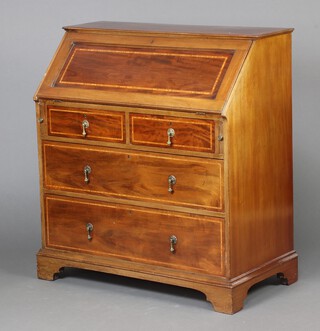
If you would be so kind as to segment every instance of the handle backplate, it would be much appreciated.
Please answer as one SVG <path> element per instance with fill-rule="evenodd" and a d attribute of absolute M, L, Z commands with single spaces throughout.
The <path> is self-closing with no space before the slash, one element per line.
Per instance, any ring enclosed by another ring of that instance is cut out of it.
<path fill-rule="evenodd" d="M 175 245 L 176 245 L 178 240 L 176 236 L 175 235 L 171 235 L 169 239 L 170 245 L 170 251 L 171 253 L 175 253 L 176 249 L 175 250 Z"/>
<path fill-rule="evenodd" d="M 87 135 L 87 131 L 85 130 L 89 127 L 89 123 L 88 120 L 83 120 L 82 123 L 82 136 L 85 138 Z"/>
<path fill-rule="evenodd" d="M 93 226 L 91 223 L 88 223 L 86 224 L 87 238 L 89 241 L 92 240 L 92 236 Z"/>
<path fill-rule="evenodd" d="M 169 128 L 167 131 L 168 140 L 167 141 L 167 145 L 170 146 L 172 145 L 172 139 L 170 138 L 174 137 L 175 133 L 175 130 L 173 128 Z"/>
<path fill-rule="evenodd" d="M 174 175 L 170 175 L 168 178 L 168 182 L 169 186 L 168 188 L 168 192 L 173 193 L 174 191 L 173 187 L 176 183 L 176 177 Z"/>
<path fill-rule="evenodd" d="M 90 184 L 88 183 L 90 182 L 89 175 L 91 172 L 92 171 L 90 166 L 88 165 L 87 164 L 84 168 L 84 181 L 86 184 Z"/>

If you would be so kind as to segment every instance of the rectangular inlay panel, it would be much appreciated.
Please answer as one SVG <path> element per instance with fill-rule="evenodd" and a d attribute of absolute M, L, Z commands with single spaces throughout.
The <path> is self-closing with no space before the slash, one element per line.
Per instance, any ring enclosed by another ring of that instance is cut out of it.
<path fill-rule="evenodd" d="M 85 140 L 95 140 L 124 143 L 125 139 L 125 129 L 124 113 L 118 112 L 99 111 L 90 109 L 81 109 L 65 107 L 48 106 L 48 133 L 49 135 L 73 138 L 79 138 Z M 85 129 L 85 138 L 83 135 L 83 127 L 82 125 L 83 121 L 87 121 L 87 126 Z"/>
<path fill-rule="evenodd" d="M 83 88 L 106 89 L 113 90 L 120 89 L 129 91 L 179 95 L 184 96 L 190 95 L 202 97 L 215 98 L 232 57 L 234 51 L 218 50 L 195 50 L 191 51 L 181 50 L 111 46 L 102 46 L 83 44 L 74 45 L 58 78 L 55 86 L 65 86 Z"/>
<path fill-rule="evenodd" d="M 218 211 L 223 211 L 223 161 L 219 160 L 181 157 L 172 158 L 171 156 L 159 155 L 151 153 L 145 154 L 137 152 L 114 150 L 108 150 L 96 147 L 81 147 L 74 145 L 67 145 L 55 143 L 44 143 L 43 147 L 44 161 L 44 183 L 46 189 L 85 193 L 139 200 L 176 205 L 192 208 L 203 208 Z M 173 193 L 168 192 L 168 179 L 170 175 L 176 176 L 176 182 Z M 89 183 L 85 183 L 84 168 L 90 165 Z"/>
<path fill-rule="evenodd" d="M 47 246 L 50 247 L 102 255 L 124 258 L 141 262 L 146 262 L 181 269 L 196 269 L 206 273 L 221 274 L 223 270 L 224 244 L 224 226 L 223 221 L 216 218 L 210 218 L 191 216 L 145 209 L 114 205 L 96 202 L 83 201 L 75 199 L 54 197 L 45 197 L 46 215 L 46 234 Z M 176 235 L 175 255 L 170 252 L 170 236 Z M 88 241 L 86 226 L 89 222 L 94 226 L 91 233 L 92 239 Z"/>
<path fill-rule="evenodd" d="M 210 120 L 202 120 L 153 115 L 135 114 L 130 114 L 131 137 L 130 138 L 131 143 L 137 145 L 143 145 L 159 147 L 171 149 L 176 149 L 189 150 L 203 152 L 215 152 L 215 135 L 214 137 L 215 122 Z M 167 145 L 168 137 L 168 129 L 174 129 L 174 135 L 170 140 L 171 144 Z"/>

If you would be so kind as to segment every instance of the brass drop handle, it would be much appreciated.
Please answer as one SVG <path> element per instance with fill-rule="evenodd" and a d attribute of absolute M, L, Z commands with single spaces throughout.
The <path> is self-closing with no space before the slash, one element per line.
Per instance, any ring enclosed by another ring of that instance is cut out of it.
<path fill-rule="evenodd" d="M 91 223 L 88 223 L 86 224 L 87 238 L 89 241 L 92 240 L 92 236 L 93 226 Z"/>
<path fill-rule="evenodd" d="M 87 135 L 86 129 L 89 127 L 89 122 L 87 120 L 83 120 L 82 123 L 82 136 L 85 138 Z"/>
<path fill-rule="evenodd" d="M 170 252 L 173 253 L 177 250 L 175 250 L 175 245 L 177 244 L 177 240 L 178 240 L 176 236 L 175 235 L 171 235 L 169 239 L 170 243 Z"/>
<path fill-rule="evenodd" d="M 175 130 L 173 128 L 169 128 L 167 131 L 168 138 L 167 143 L 168 146 L 171 146 L 172 145 L 172 141 L 171 138 L 174 137 L 175 133 Z"/>
<path fill-rule="evenodd" d="M 168 178 L 168 182 L 169 186 L 168 188 L 168 192 L 172 193 L 174 192 L 173 187 L 174 184 L 175 186 L 176 182 L 176 177 L 174 175 L 170 175 Z"/>
<path fill-rule="evenodd" d="M 89 176 L 90 172 L 91 174 L 91 167 L 88 165 L 87 164 L 84 168 L 84 182 L 87 184 L 89 184 L 90 181 Z"/>

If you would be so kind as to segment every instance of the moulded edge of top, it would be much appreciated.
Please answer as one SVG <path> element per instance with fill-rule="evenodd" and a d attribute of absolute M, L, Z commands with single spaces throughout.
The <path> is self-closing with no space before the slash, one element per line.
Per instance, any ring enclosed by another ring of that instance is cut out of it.
<path fill-rule="evenodd" d="M 295 29 L 291 28 L 257 27 L 221 26 L 188 25 L 153 24 L 149 23 L 121 22 L 115 22 L 100 21 L 64 27 L 66 31 L 88 32 L 101 33 L 127 33 L 160 34 L 206 36 L 214 38 L 241 39 L 257 39 L 280 34 L 290 33 Z"/>

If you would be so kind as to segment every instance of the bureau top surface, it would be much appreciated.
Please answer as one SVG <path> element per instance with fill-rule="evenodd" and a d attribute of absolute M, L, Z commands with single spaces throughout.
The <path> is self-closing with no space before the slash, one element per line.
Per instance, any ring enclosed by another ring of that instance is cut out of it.
<path fill-rule="evenodd" d="M 240 39 L 256 39 L 284 33 L 289 33 L 294 30 L 290 28 L 260 27 L 245 27 L 215 26 L 193 25 L 180 25 L 158 24 L 143 23 L 123 22 L 115 22 L 97 21 L 99 22 L 94 22 L 71 26 L 64 27 L 65 30 L 69 31 L 73 30 L 82 31 L 100 32 L 100 33 L 113 31 L 112 32 L 124 33 L 132 32 L 130 33 L 170 34 L 181 35 L 185 34 L 192 35 L 205 35 L 217 38 Z"/>

